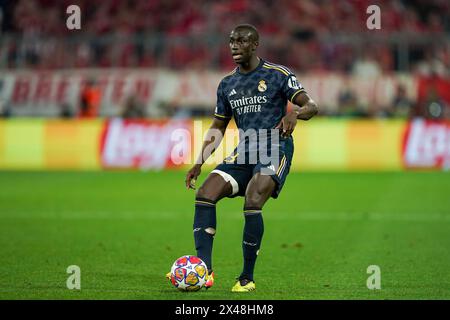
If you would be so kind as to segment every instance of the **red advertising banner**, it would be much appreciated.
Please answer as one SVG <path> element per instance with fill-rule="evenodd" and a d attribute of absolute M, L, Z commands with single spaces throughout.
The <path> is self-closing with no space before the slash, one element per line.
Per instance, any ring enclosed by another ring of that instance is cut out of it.
<path fill-rule="evenodd" d="M 0 170 L 19 170 L 23 169 L 44 170 L 63 169 L 74 170 L 129 169 L 157 169 L 174 168 L 187 169 L 196 159 L 201 147 L 204 136 L 211 124 L 212 119 L 197 119 L 137 120 L 114 118 L 107 120 L 90 120 L 24 119 L 0 120 Z M 295 153 L 291 171 L 326 170 L 384 170 L 421 169 L 446 170 L 450 169 L 450 121 L 432 121 L 418 118 L 411 121 L 385 120 L 370 121 L 366 120 L 350 120 L 320 118 L 299 127 L 294 131 Z M 229 133 L 234 126 L 228 128 L 222 144 L 210 158 L 212 167 L 232 151 L 237 142 L 238 135 Z"/>
<path fill-rule="evenodd" d="M 408 124 L 405 133 L 403 147 L 403 161 L 406 168 L 411 168 L 450 169 L 450 121 L 430 121 L 422 119 L 415 119 Z"/>
<path fill-rule="evenodd" d="M 160 169 L 174 167 L 182 164 L 185 159 L 190 156 L 191 135 L 190 134 L 192 121 L 182 120 L 166 120 L 162 121 L 146 120 L 127 120 L 117 118 L 106 121 L 101 141 L 101 163 L 103 168 L 119 168 Z"/>

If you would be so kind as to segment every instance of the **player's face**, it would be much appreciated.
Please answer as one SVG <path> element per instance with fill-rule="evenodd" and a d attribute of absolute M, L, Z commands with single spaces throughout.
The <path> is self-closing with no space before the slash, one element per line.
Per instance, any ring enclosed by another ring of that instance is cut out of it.
<path fill-rule="evenodd" d="M 230 44 L 231 53 L 234 61 L 238 64 L 244 64 L 248 62 L 252 56 L 256 48 L 256 44 L 251 37 L 251 33 L 245 30 L 233 30 L 230 35 L 229 46 Z"/>

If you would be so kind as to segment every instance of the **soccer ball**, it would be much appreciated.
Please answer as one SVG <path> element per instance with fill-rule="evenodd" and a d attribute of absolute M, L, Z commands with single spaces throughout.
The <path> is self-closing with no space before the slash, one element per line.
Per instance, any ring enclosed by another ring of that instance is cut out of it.
<path fill-rule="evenodd" d="M 186 255 L 177 259 L 174 263 L 171 269 L 171 281 L 174 286 L 178 289 L 182 291 L 196 291 L 201 289 L 205 285 L 208 271 L 205 263 L 199 258 L 195 256 L 190 255 Z"/>

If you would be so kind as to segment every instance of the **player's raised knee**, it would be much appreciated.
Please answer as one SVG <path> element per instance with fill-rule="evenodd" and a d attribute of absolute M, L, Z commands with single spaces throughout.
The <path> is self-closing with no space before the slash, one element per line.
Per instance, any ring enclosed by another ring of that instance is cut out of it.
<path fill-rule="evenodd" d="M 213 202 L 216 202 L 223 198 L 223 197 L 227 195 L 227 190 L 225 186 L 211 183 L 206 183 L 206 182 L 197 190 L 196 194 L 196 198 L 199 199 L 207 199 Z"/>
<path fill-rule="evenodd" d="M 216 202 L 225 197 L 231 194 L 232 190 L 230 183 L 224 180 L 221 176 L 216 174 L 211 174 L 205 181 L 199 189 L 197 190 L 196 195 L 197 198 L 209 199 L 210 200 Z"/>
<path fill-rule="evenodd" d="M 214 202 L 216 201 L 218 197 L 217 194 L 215 194 L 214 190 L 212 190 L 204 185 L 202 185 L 196 192 L 196 198 L 199 199 L 206 199 L 211 201 Z"/>

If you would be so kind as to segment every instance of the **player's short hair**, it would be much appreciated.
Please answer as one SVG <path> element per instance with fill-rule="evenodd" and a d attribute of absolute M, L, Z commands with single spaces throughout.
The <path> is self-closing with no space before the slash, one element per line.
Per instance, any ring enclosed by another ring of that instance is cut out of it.
<path fill-rule="evenodd" d="M 233 30 L 245 30 L 250 32 L 252 40 L 255 41 L 259 41 L 259 34 L 257 30 L 253 25 L 249 24 L 239 24 L 241 25 L 237 25 Z"/>

